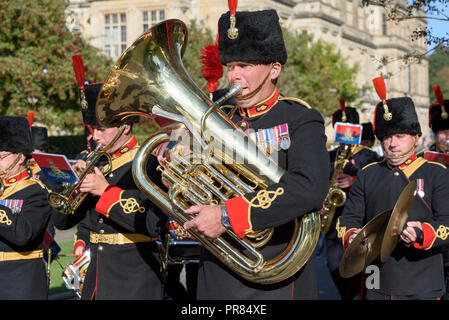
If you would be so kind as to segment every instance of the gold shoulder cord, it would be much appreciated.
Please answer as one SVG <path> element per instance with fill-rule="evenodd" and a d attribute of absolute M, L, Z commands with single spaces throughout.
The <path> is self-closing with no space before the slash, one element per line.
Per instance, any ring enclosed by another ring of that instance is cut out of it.
<path fill-rule="evenodd" d="M 308 103 L 298 98 L 290 97 L 281 97 L 283 98 L 279 98 L 279 100 L 290 100 L 295 101 L 303 105 L 307 108 L 309 109 L 313 109 Z"/>

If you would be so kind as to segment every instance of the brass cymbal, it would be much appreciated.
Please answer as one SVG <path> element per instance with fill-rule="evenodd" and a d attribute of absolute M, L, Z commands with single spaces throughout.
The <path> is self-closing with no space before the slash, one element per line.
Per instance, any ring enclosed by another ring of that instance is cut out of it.
<path fill-rule="evenodd" d="M 380 251 L 383 237 L 386 227 L 392 211 L 388 210 L 376 216 L 365 225 L 346 249 L 340 262 L 339 269 L 340 275 L 344 278 L 349 278 L 359 273 L 377 257 Z"/>
<path fill-rule="evenodd" d="M 384 263 L 394 250 L 398 242 L 399 236 L 402 232 L 411 210 L 415 199 L 416 181 L 412 181 L 405 187 L 398 199 L 393 210 L 386 229 L 383 238 L 380 255 L 381 261 Z"/>

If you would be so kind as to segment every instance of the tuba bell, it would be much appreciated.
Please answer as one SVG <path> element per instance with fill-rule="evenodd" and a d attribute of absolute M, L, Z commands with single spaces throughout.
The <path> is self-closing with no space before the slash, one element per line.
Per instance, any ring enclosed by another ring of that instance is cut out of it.
<path fill-rule="evenodd" d="M 188 130 L 193 137 L 196 145 L 201 145 L 200 152 L 193 151 L 187 155 L 175 153 L 162 174 L 172 185 L 166 193 L 147 177 L 146 164 L 150 156 L 162 144 L 172 140 L 167 130 L 152 136 L 142 145 L 133 162 L 133 176 L 137 185 L 152 202 L 181 226 L 192 218 L 183 211 L 192 205 L 223 204 L 227 199 L 263 189 L 272 184 L 278 182 L 285 171 L 272 159 L 258 150 L 256 144 L 223 113 L 193 81 L 183 67 L 182 58 L 187 42 L 187 29 L 182 21 L 174 19 L 162 22 L 141 35 L 120 57 L 108 75 L 98 98 L 96 108 L 97 120 L 104 126 L 119 126 L 132 116 L 161 117 L 169 118 Z M 191 230 L 187 231 L 200 243 L 233 271 L 245 279 L 260 284 L 276 283 L 288 278 L 302 268 L 314 251 L 320 233 L 319 212 L 311 212 L 289 223 L 289 243 L 273 257 L 264 257 L 261 250 L 268 243 L 278 227 L 259 231 L 240 240 L 231 229 L 215 240 L 209 240 Z M 221 161 L 212 161 L 217 156 Z"/>

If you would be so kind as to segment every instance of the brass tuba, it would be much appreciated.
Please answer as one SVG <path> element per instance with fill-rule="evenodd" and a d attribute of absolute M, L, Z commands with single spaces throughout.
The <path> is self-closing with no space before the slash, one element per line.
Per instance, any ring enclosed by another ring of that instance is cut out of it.
<path fill-rule="evenodd" d="M 269 185 L 278 182 L 285 171 L 271 159 L 257 150 L 256 144 L 224 114 L 190 78 L 182 63 L 182 58 L 187 42 L 187 28 L 181 20 L 167 20 L 155 26 L 140 36 L 120 57 L 108 75 L 97 101 L 96 111 L 98 121 L 105 126 L 118 126 L 132 116 L 162 116 L 183 124 L 206 152 L 194 153 L 187 155 L 175 154 L 162 175 L 172 183 L 169 192 L 164 192 L 149 179 L 146 170 L 146 163 L 152 153 L 162 144 L 170 140 L 169 134 L 163 132 L 152 136 L 142 145 L 133 162 L 133 176 L 138 187 L 160 208 L 181 226 L 192 218 L 183 211 L 193 204 L 221 204 L 228 199 L 265 188 Z M 190 234 L 233 271 L 247 280 L 262 284 L 279 282 L 295 274 L 307 261 L 313 252 L 319 236 L 319 212 L 312 212 L 290 222 L 291 237 L 288 244 L 275 256 L 267 259 L 260 253 L 261 249 L 270 239 L 277 228 L 271 228 L 239 239 L 231 229 L 215 240 L 209 240 L 189 229 Z M 218 154 L 226 161 L 209 161 Z M 235 162 L 236 158 L 244 161 Z"/>
<path fill-rule="evenodd" d="M 345 191 L 337 187 L 336 182 L 336 177 L 342 174 L 344 168 L 348 162 L 352 154 L 352 146 L 348 144 L 340 144 L 339 147 L 334 164 L 334 169 L 330 184 L 329 190 L 324 202 L 323 211 L 321 218 L 321 233 L 327 234 L 334 218 L 336 209 L 344 205 L 347 197 Z"/>

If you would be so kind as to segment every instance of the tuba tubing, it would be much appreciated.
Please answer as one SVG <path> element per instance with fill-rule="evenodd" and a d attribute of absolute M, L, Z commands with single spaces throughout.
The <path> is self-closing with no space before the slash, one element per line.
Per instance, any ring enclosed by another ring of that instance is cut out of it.
<path fill-rule="evenodd" d="M 233 240 L 240 243 L 255 259 L 250 259 L 243 255 L 236 253 L 236 249 L 220 236 L 212 242 L 192 230 L 187 231 L 200 243 L 223 263 L 240 276 L 245 279 L 255 283 L 265 284 L 276 283 L 286 279 L 301 269 L 313 253 L 319 237 L 319 215 L 316 211 L 305 215 L 300 220 L 294 219 L 294 234 L 288 246 L 289 250 L 271 260 L 266 261 L 260 252 L 245 240 L 239 239 L 231 229 L 226 232 Z M 146 172 L 147 162 L 152 152 L 161 144 L 169 141 L 169 136 L 165 133 L 159 133 L 148 139 L 140 148 L 136 155 L 132 165 L 132 174 L 138 188 L 144 192 L 150 200 L 166 214 L 172 218 L 181 226 L 191 218 L 183 212 L 185 208 L 174 205 L 170 198 L 176 197 L 177 189 L 170 195 L 166 193 L 150 180 Z"/>

